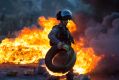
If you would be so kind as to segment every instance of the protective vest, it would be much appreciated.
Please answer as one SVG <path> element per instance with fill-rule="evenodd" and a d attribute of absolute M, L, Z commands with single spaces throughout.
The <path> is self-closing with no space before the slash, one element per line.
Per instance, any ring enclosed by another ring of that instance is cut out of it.
<path fill-rule="evenodd" d="M 55 37 L 62 42 L 66 44 L 71 45 L 71 43 L 73 39 L 69 32 L 67 27 L 63 26 L 62 27 L 59 25 L 58 25 L 53 28 L 57 28 L 58 30 L 56 33 Z M 51 42 L 50 43 L 51 43 L 51 46 L 55 45 Z"/>

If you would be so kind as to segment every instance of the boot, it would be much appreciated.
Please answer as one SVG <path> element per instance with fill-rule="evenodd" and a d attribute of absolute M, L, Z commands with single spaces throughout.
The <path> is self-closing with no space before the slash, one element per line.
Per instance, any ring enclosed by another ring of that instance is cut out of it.
<path fill-rule="evenodd" d="M 73 80 L 74 75 L 73 72 L 68 72 L 68 74 L 66 74 L 66 76 L 67 80 Z"/>
<path fill-rule="evenodd" d="M 49 76 L 47 80 L 60 80 L 60 78 L 56 76 L 50 76 L 50 78 Z"/>

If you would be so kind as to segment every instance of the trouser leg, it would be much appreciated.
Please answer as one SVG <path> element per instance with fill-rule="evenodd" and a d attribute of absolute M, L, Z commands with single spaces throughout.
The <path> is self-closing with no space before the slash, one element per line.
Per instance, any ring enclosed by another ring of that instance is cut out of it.
<path fill-rule="evenodd" d="M 67 80 L 73 80 L 74 74 L 73 73 L 73 69 L 71 69 L 66 75 Z"/>

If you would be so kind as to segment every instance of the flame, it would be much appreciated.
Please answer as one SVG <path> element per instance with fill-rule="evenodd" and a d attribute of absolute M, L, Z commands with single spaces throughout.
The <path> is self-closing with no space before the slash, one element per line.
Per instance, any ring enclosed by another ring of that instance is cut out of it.
<path fill-rule="evenodd" d="M 21 64 L 38 63 L 39 59 L 44 58 L 47 52 L 50 48 L 49 41 L 48 37 L 47 37 L 53 26 L 58 24 L 60 22 L 55 18 L 49 17 L 47 20 L 44 16 L 40 17 L 39 16 L 38 22 L 41 27 L 39 28 L 35 27 L 29 28 L 25 27 L 20 31 L 17 33 L 16 34 L 17 37 L 15 38 L 7 38 L 3 40 L 2 41 L 0 44 L 0 63 L 8 63 Z M 93 48 L 89 47 L 85 48 L 83 47 L 85 44 L 85 39 L 83 38 L 78 41 L 75 40 L 75 44 L 71 46 L 74 48 L 74 49 L 76 53 L 77 57 L 76 63 L 73 69 L 74 69 L 74 71 L 79 73 L 82 74 L 87 73 L 93 70 L 98 62 L 99 62 L 101 58 L 100 56 L 96 56 L 94 51 Z M 77 28 L 74 22 L 70 20 L 67 27 L 68 27 L 71 33 L 75 32 L 77 29 Z"/>
<path fill-rule="evenodd" d="M 85 74 L 92 71 L 95 67 L 98 62 L 100 61 L 101 57 L 96 56 L 92 48 L 81 48 L 81 50 L 77 52 L 77 59 L 75 65 L 73 69 L 74 69 L 74 72 L 81 74 Z"/>

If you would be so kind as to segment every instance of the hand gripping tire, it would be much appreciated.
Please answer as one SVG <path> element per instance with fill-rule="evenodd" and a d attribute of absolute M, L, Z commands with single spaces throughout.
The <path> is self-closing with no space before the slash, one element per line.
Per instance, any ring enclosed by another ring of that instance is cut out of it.
<path fill-rule="evenodd" d="M 45 57 L 45 63 L 48 69 L 52 71 L 53 72 L 61 73 L 65 73 L 72 69 L 76 61 L 76 55 L 73 49 L 73 48 L 70 47 L 70 50 L 68 52 L 65 50 L 68 55 L 69 53 L 68 59 L 68 63 L 65 65 L 59 66 L 55 66 L 52 62 L 53 57 L 60 51 L 65 49 L 58 49 L 57 46 L 52 46 L 51 48 L 47 53 Z"/>

